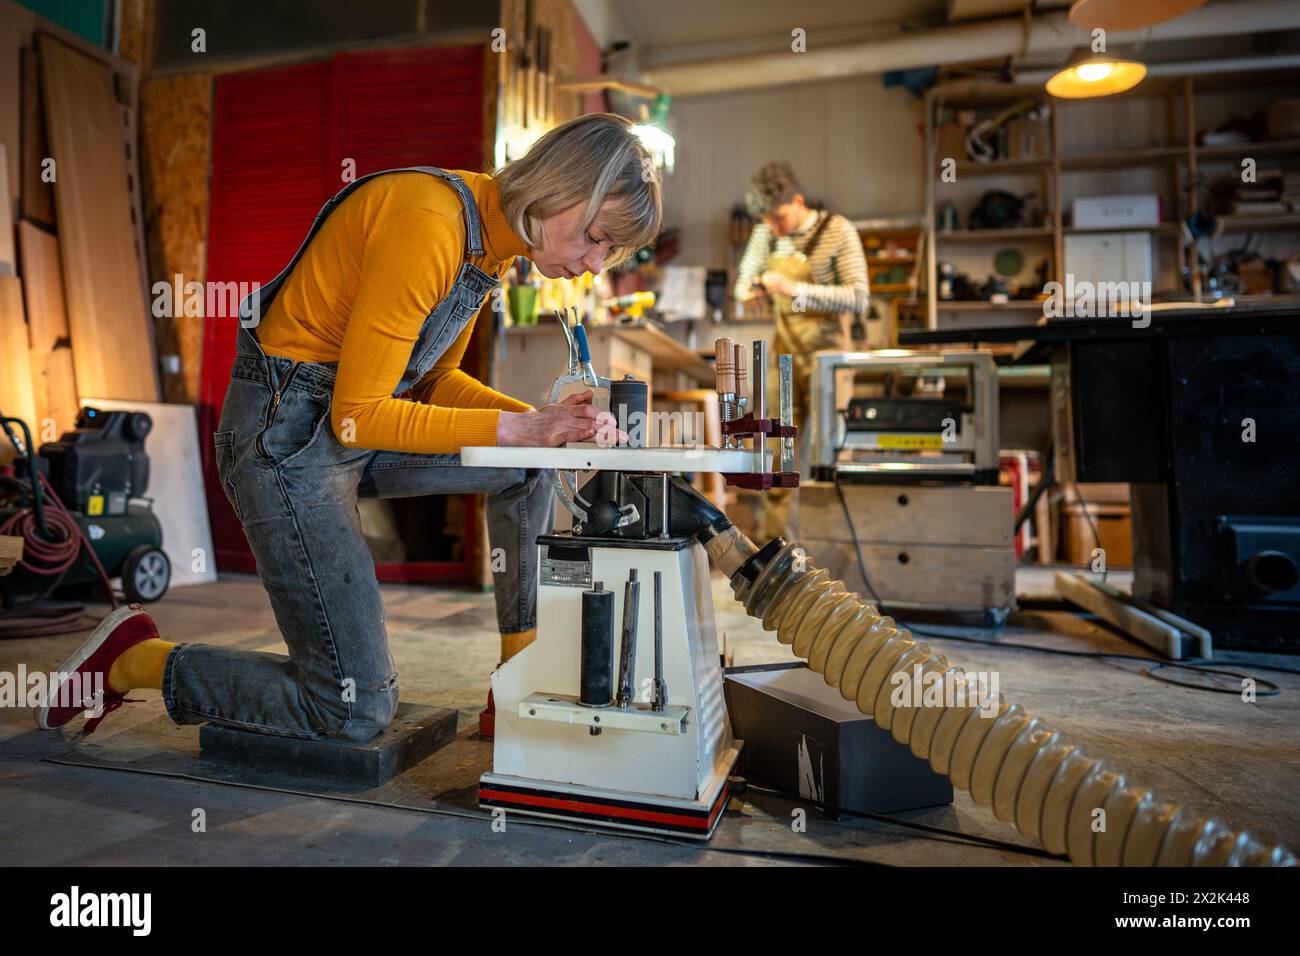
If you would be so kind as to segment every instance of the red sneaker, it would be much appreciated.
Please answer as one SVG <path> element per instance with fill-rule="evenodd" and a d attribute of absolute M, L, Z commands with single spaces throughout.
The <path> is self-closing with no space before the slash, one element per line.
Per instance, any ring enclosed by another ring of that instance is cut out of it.
<path fill-rule="evenodd" d="M 106 715 L 128 701 L 124 693 L 116 690 L 106 681 L 109 670 L 120 654 L 139 643 L 159 636 L 155 623 L 139 604 L 130 604 L 112 612 L 102 621 L 86 641 L 58 669 L 59 687 L 50 689 L 50 699 L 35 712 L 36 723 L 43 729 L 53 729 L 63 726 L 79 714 L 86 713 L 93 715 L 84 728 L 87 733 L 92 733 Z"/>

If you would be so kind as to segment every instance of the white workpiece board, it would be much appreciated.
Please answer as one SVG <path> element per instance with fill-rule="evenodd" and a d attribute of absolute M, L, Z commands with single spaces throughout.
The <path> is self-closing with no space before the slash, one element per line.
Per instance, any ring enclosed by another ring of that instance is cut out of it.
<path fill-rule="evenodd" d="M 163 549 L 171 564 L 171 588 L 216 581 L 217 577 L 202 474 L 195 410 L 192 405 L 86 398 L 82 398 L 79 405 L 105 410 L 141 411 L 151 416 L 153 427 L 143 444 L 150 463 L 148 487 L 145 498 L 152 499 L 153 510 L 162 527 Z"/>
<path fill-rule="evenodd" d="M 740 473 L 757 471 L 757 454 L 752 450 L 719 449 L 710 445 L 691 448 L 647 448 L 601 447 L 594 444 L 571 444 L 563 447 L 526 447 L 466 446 L 461 449 L 461 464 L 469 467 L 542 468 L 571 471 L 587 471 L 591 470 Z M 771 452 L 765 452 L 763 470 L 769 469 L 772 461 Z"/>

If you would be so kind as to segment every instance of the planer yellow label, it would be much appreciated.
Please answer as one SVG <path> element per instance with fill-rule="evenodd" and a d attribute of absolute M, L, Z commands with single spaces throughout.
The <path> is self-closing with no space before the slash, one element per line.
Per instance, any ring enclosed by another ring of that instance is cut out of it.
<path fill-rule="evenodd" d="M 92 495 L 88 497 L 87 508 L 87 515 L 92 516 L 102 515 L 104 510 L 104 497 L 101 495 Z"/>
<path fill-rule="evenodd" d="M 941 449 L 943 445 L 942 436 L 933 434 L 878 434 L 876 443 L 878 448 L 901 449 Z"/>

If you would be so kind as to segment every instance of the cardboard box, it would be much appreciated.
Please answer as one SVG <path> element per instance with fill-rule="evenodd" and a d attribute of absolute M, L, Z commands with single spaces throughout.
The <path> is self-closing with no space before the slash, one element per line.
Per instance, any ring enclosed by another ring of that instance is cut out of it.
<path fill-rule="evenodd" d="M 951 804 L 954 792 L 948 778 L 933 771 L 927 761 L 918 758 L 828 685 L 821 676 L 800 662 L 728 668 L 725 673 L 724 692 L 735 736 L 745 741 L 741 756 L 745 775 L 776 788 L 817 802 L 860 812 L 884 813 Z"/>
<path fill-rule="evenodd" d="M 1128 228 L 1144 226 L 1157 226 L 1161 223 L 1160 198 L 1157 194 L 1135 194 L 1076 198 L 1073 202 L 1073 214 L 1072 225 L 1077 228 Z"/>
<path fill-rule="evenodd" d="M 1010 121 L 1006 124 L 1007 132 L 1007 158 L 1013 160 L 1046 158 L 1049 153 L 1049 127 L 1045 119 L 1031 120 L 1022 117 Z"/>
<path fill-rule="evenodd" d="M 940 166 L 944 159 L 951 158 L 961 162 L 967 160 L 967 154 L 965 142 L 968 131 L 967 127 L 955 121 L 951 121 L 939 125 L 936 129 L 936 153 Z"/>

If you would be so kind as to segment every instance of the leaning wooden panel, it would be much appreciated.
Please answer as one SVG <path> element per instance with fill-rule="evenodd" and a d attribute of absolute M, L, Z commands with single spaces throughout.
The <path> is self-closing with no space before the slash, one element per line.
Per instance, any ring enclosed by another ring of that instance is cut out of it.
<path fill-rule="evenodd" d="M 57 237 L 28 222 L 21 222 L 18 229 L 30 345 L 33 349 L 47 351 L 52 349 L 69 336 L 63 285 L 62 268 Z"/>
<path fill-rule="evenodd" d="M 9 417 L 22 418 L 31 429 L 36 427 L 36 413 L 28 350 L 28 334 L 24 314 L 21 279 L 0 276 L 0 412 Z M 14 456 L 14 450 L 8 439 L 0 435 L 0 463 L 9 462 Z"/>
<path fill-rule="evenodd" d="M 78 387 L 82 393 L 123 399 L 152 401 L 158 398 L 158 382 L 150 318 L 142 289 L 120 117 L 110 69 L 43 33 L 37 37 L 47 132 L 56 166 L 55 202 L 61 245 L 65 291 Z"/>

